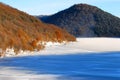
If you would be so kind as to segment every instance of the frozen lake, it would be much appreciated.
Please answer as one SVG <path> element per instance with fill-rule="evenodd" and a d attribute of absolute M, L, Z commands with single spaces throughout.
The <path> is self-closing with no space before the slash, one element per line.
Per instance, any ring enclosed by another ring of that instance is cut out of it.
<path fill-rule="evenodd" d="M 23 55 L 16 57 L 1 58 L 0 61 L 0 80 L 120 80 L 120 38 L 78 38 L 76 42 L 67 43 L 58 45 L 48 45 L 45 50 L 39 52 L 35 52 L 31 53 L 34 55 L 28 55 L 29 52 L 28 52 L 22 56 Z"/>
<path fill-rule="evenodd" d="M 39 55 L 33 56 L 26 56 L 22 57 L 8 58 L 0 59 L 0 70 L 1 68 L 0 75 L 0 80 L 37 80 L 41 80 L 39 79 L 46 80 L 120 80 L 120 52 L 107 52 L 109 53 L 95 54 L 79 54 L 61 55 L 51 55 L 37 56 Z"/>

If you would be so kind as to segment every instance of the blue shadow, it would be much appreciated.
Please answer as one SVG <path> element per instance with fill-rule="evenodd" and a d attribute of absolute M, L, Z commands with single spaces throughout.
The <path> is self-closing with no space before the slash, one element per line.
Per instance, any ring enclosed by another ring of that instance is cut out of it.
<path fill-rule="evenodd" d="M 93 53 L 89 54 L 85 53 L 81 54 L 77 53 L 76 54 L 60 55 L 51 55 L 41 56 L 43 55 L 31 56 L 18 57 L 10 58 L 4 58 L 0 59 L 0 67 L 15 67 L 16 70 L 27 70 L 31 71 L 35 74 L 53 74 L 62 76 L 64 77 L 59 77 L 58 80 L 102 80 L 120 80 L 120 52 L 106 52 L 102 53 Z"/>

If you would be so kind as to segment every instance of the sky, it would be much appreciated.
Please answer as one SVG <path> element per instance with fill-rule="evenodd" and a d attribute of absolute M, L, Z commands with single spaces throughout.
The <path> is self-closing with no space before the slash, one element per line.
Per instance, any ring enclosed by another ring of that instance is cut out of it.
<path fill-rule="evenodd" d="M 96 6 L 102 9 L 103 10 L 108 12 L 116 16 L 120 17 L 120 0 L 0 0 L 0 2 L 2 2 L 9 5 L 22 11 L 26 12 L 31 15 L 50 15 L 58 12 L 67 8 L 68 8 L 73 5 L 76 4 L 84 3 Z"/>

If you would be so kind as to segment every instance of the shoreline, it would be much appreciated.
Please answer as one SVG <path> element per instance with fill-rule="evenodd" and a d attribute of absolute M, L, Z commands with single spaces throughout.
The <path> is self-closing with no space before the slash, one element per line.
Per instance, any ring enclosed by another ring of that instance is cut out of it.
<path fill-rule="evenodd" d="M 31 51 L 33 52 L 27 51 L 21 51 L 20 54 L 16 55 L 13 53 L 13 49 L 12 48 L 9 52 L 8 50 L 9 53 L 6 54 L 5 57 L 14 57 L 25 56 L 40 55 L 60 55 L 73 54 L 78 53 L 82 54 L 87 53 L 99 53 L 103 52 L 101 53 L 110 52 L 119 52 L 120 50 L 120 38 L 111 38 L 103 37 L 99 38 L 96 37 L 92 38 L 77 38 L 77 41 L 76 42 L 72 42 L 54 43 L 48 42 L 46 45 L 45 49 L 38 51 Z"/>

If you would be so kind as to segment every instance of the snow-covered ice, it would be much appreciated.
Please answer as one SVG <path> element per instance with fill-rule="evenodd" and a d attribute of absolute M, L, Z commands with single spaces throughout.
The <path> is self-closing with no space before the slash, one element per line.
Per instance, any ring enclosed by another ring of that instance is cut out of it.
<path fill-rule="evenodd" d="M 54 46 L 52 42 L 47 43 L 46 47 L 44 50 L 37 52 L 38 51 L 32 52 L 28 52 L 30 51 L 22 52 L 21 50 L 21 54 L 15 57 L 9 57 L 1 58 L 0 61 L 0 80 L 102 80 L 119 80 L 120 78 L 120 63 L 119 65 L 120 57 L 120 39 L 118 38 L 78 38 L 76 42 L 63 43 L 59 44 L 60 43 L 54 43 Z M 6 51 L 8 55 L 9 54 L 14 55 L 14 53 L 9 53 L 12 51 L 9 49 Z"/>

